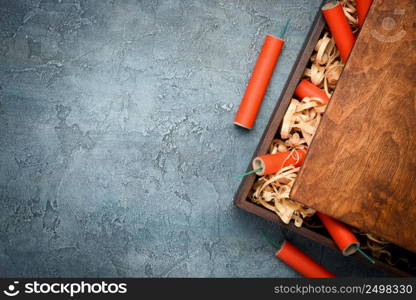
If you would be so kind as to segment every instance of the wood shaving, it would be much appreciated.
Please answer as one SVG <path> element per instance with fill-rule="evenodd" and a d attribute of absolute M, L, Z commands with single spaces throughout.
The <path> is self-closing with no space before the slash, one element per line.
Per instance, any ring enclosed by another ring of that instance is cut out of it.
<path fill-rule="evenodd" d="M 306 97 L 302 100 L 292 99 L 288 109 L 283 119 L 280 135 L 282 139 L 286 139 L 290 138 L 292 133 L 300 133 L 305 143 L 302 147 L 309 146 L 320 122 L 322 113 L 325 111 L 326 105 L 323 105 L 322 99 L 316 98 L 312 98 Z"/>
<path fill-rule="evenodd" d="M 342 62 L 338 51 L 336 47 L 334 39 L 330 36 L 329 32 L 325 32 L 322 38 L 318 42 L 314 50 L 314 53 L 310 60 L 311 66 L 305 69 L 304 78 L 309 80 L 317 86 L 323 89 L 330 98 L 338 80 L 345 65 Z"/>
<path fill-rule="evenodd" d="M 344 8 L 344 13 L 349 23 L 354 34 L 358 32 L 359 29 L 358 20 L 355 0 L 342 0 L 343 10 Z"/>

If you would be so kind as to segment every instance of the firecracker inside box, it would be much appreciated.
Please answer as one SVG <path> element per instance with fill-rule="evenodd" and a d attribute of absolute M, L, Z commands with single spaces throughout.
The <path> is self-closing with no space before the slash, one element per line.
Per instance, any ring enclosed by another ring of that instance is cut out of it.
<path fill-rule="evenodd" d="M 272 154 L 282 152 L 308 149 L 324 114 L 327 106 L 319 99 L 309 97 L 299 98 L 292 97 L 295 91 L 294 87 L 301 79 L 309 81 L 323 90 L 331 98 L 344 67 L 334 40 L 327 27 L 322 27 L 322 21 L 320 17 L 315 24 L 310 36 L 311 40 L 306 45 L 304 51 L 298 60 L 298 65 L 292 75 L 280 100 L 280 104 L 275 111 L 263 137 L 255 156 L 268 153 Z M 277 173 L 264 176 L 245 178 L 236 196 L 236 204 L 242 208 L 267 218 L 272 219 L 269 213 L 264 213 L 247 204 L 247 200 L 274 213 L 280 221 L 304 235 L 328 245 L 328 234 L 315 214 L 315 210 L 291 199 L 290 194 L 301 168 L 292 165 L 283 168 Z M 364 250 L 378 261 L 376 265 L 400 275 L 416 274 L 416 261 L 415 254 L 368 232 L 352 228 L 358 237 Z M 345 14 L 355 35 L 359 34 L 359 29 L 354 1 L 349 0 L 342 2 Z M 309 195 L 313 196 L 313 191 L 309 191 Z M 308 53 L 309 55 L 306 62 L 305 57 Z M 315 42 L 314 46 L 309 43 Z M 259 166 L 254 164 L 253 168 Z"/>

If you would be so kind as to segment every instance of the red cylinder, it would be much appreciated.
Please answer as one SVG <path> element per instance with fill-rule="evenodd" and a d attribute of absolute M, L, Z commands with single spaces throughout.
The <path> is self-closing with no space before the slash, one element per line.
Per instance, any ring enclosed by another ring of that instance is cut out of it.
<path fill-rule="evenodd" d="M 309 81 L 307 80 L 302 80 L 298 85 L 294 93 L 297 98 L 301 100 L 302 99 L 306 97 L 313 97 L 320 98 L 323 102 L 323 104 L 327 104 L 330 100 L 325 91 L 321 89 Z"/>
<path fill-rule="evenodd" d="M 271 35 L 267 35 L 258 58 L 245 92 L 234 120 L 234 124 L 249 129 L 253 128 L 256 118 L 258 112 L 274 69 L 279 57 L 282 48 L 284 44 L 284 41 Z"/>
<path fill-rule="evenodd" d="M 281 169 L 288 166 L 293 165 L 296 167 L 300 166 L 303 162 L 306 155 L 306 149 L 302 150 L 294 150 L 285 152 L 281 152 L 274 154 L 270 154 L 259 156 L 254 159 L 252 163 L 253 169 L 263 168 L 257 172 L 255 173 L 261 176 L 276 173 Z"/>
<path fill-rule="evenodd" d="M 317 214 L 334 241 L 337 245 L 341 252 L 346 256 L 353 254 L 357 251 L 360 246 L 359 242 L 351 231 L 347 226 L 332 218 L 317 211 Z"/>
<path fill-rule="evenodd" d="M 335 275 L 322 266 L 316 262 L 309 256 L 296 247 L 288 241 L 284 241 L 281 249 L 276 252 L 276 256 L 290 266 L 299 273 L 305 277 L 310 278 L 335 278 Z"/>
<path fill-rule="evenodd" d="M 357 10 L 358 22 L 359 26 L 362 26 L 366 17 L 367 14 L 371 6 L 373 0 L 356 0 L 356 6 Z"/>
<path fill-rule="evenodd" d="M 340 54 L 341 58 L 344 63 L 346 62 L 349 56 L 355 42 L 355 38 L 350 26 L 345 15 L 341 4 L 339 3 L 335 4 L 330 2 L 322 7 L 322 11 L 327 24 L 331 33 L 334 38 L 335 42 Z"/>

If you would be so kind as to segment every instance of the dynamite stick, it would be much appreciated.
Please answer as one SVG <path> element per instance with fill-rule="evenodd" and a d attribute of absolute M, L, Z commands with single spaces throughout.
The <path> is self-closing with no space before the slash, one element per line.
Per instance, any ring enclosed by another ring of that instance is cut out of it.
<path fill-rule="evenodd" d="M 281 52 L 284 42 L 283 38 L 289 22 L 288 19 L 278 38 L 268 34 L 266 37 L 250 79 L 246 88 L 245 92 L 234 120 L 234 124 L 247 129 L 252 129 L 254 125 L 256 118 L 268 85 Z"/>
<path fill-rule="evenodd" d="M 296 167 L 300 166 L 303 162 L 306 155 L 306 149 L 300 149 L 272 154 L 268 154 L 256 157 L 252 162 L 253 170 L 252 170 L 236 177 L 240 178 L 250 174 L 255 173 L 260 176 L 276 173 L 281 169 L 288 166 L 293 165 Z"/>
<path fill-rule="evenodd" d="M 259 170 L 255 173 L 260 176 L 272 174 L 277 173 L 281 169 L 288 166 L 293 165 L 296 167 L 300 166 L 303 162 L 306 155 L 306 150 L 293 150 L 291 151 L 281 152 L 273 154 L 262 155 L 255 158 L 252 163 L 253 169 L 257 169 Z"/>
<path fill-rule="evenodd" d="M 302 80 L 298 85 L 296 88 L 294 93 L 297 98 L 301 100 L 302 99 L 306 97 L 312 98 L 313 97 L 321 99 L 323 101 L 323 105 L 328 103 L 330 99 L 324 91 L 309 81 L 307 80 Z"/>
<path fill-rule="evenodd" d="M 266 233 L 262 232 L 263 234 L 270 244 L 274 246 L 277 250 L 275 256 L 280 259 L 300 274 L 308 278 L 335 278 L 335 275 L 319 264 L 310 257 L 287 240 L 277 243 L 270 238 Z"/>
<path fill-rule="evenodd" d="M 369 10 L 373 0 L 356 0 L 356 6 L 357 10 L 358 22 L 359 26 L 362 26 Z"/>
<path fill-rule="evenodd" d="M 344 13 L 342 6 L 339 2 L 335 1 L 325 4 L 322 8 L 322 12 L 331 33 L 334 38 L 335 42 L 340 54 L 341 58 L 344 63 L 346 62 L 349 56 L 355 42 L 355 38 L 350 26 Z"/>
<path fill-rule="evenodd" d="M 347 226 L 328 216 L 317 211 L 318 216 L 336 244 L 344 256 L 348 256 L 353 254 L 358 251 L 358 252 L 372 263 L 373 263 L 374 265 L 375 261 L 364 253 L 360 248 L 360 244 L 355 236 Z"/>

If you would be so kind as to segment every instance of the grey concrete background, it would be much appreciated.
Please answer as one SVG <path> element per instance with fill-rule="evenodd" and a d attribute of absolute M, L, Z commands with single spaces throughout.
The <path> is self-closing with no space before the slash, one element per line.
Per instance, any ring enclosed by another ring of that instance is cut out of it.
<path fill-rule="evenodd" d="M 261 135 L 320 4 L 321 0 L 251 1 L 247 0 L 199 1 L 162 0 L 92 1 L 83 0 L 15 1 L 0 1 L 0 276 L 123 276 L 148 277 L 290 277 L 299 275 L 273 257 L 274 252 L 259 233 L 259 228 L 273 233 L 276 239 L 284 235 L 340 276 L 377 276 L 383 274 L 289 232 L 282 232 L 277 226 L 241 211 L 232 205 L 232 198 L 240 182 L 233 177 L 244 171 Z M 287 35 L 286 44 L 260 113 L 255 129 L 249 132 L 232 126 L 232 120 L 265 34 L 276 33 L 288 17 L 292 19 Z"/>

